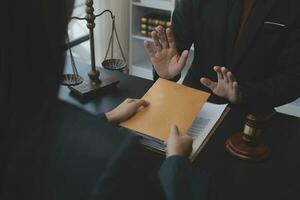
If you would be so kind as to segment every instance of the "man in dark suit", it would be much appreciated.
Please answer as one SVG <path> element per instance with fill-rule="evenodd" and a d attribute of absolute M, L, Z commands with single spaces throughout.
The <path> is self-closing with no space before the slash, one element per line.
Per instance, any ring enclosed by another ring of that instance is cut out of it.
<path fill-rule="evenodd" d="M 272 108 L 290 102 L 300 96 L 300 15 L 300 2 L 295 0 L 181 0 L 177 5 L 172 18 L 172 30 L 159 27 L 152 33 L 155 49 L 151 47 L 149 43 L 145 41 L 145 47 L 152 61 L 155 71 L 155 77 L 177 80 L 187 61 L 189 48 L 194 44 L 195 50 L 194 60 L 183 84 L 206 91 L 210 90 L 217 96 L 222 97 L 232 103 L 241 105 L 250 111 L 254 112 Z"/>

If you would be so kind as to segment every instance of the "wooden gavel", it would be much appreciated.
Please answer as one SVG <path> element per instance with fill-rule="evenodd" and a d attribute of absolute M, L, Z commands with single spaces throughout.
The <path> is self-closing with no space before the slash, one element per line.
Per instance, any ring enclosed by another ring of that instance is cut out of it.
<path fill-rule="evenodd" d="M 255 161 L 261 161 L 266 159 L 270 155 L 270 150 L 268 146 L 264 142 L 263 137 L 263 133 L 264 127 L 267 121 L 272 117 L 275 112 L 273 111 L 268 113 L 252 115 L 252 114 L 247 115 L 245 124 L 242 133 L 238 133 L 233 135 L 226 140 L 225 146 L 226 150 L 236 157 L 246 160 Z"/>

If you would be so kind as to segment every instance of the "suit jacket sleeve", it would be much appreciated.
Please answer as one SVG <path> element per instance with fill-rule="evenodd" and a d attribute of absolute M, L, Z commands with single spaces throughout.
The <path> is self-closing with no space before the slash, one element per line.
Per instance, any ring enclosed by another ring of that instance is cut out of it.
<path fill-rule="evenodd" d="M 180 55 L 184 50 L 189 50 L 192 44 L 194 39 L 193 22 L 194 20 L 192 12 L 191 13 L 193 6 L 192 0 L 186 0 L 182 1 L 178 1 L 172 17 L 172 28 L 175 38 L 177 50 Z M 180 74 L 176 76 L 170 81 L 178 81 L 182 75 Z M 154 80 L 157 80 L 159 77 L 153 68 L 153 74 Z"/>
<path fill-rule="evenodd" d="M 282 105 L 290 102 L 296 99 L 300 96 L 300 82 L 299 84 L 300 76 L 300 18 L 298 17 L 295 25 L 291 29 L 288 40 L 282 54 L 281 55 L 278 62 L 280 70 L 275 73 L 271 78 L 267 78 L 263 81 L 255 83 L 246 83 L 244 87 L 245 87 L 245 97 L 242 101 L 242 105 L 245 104 L 252 111 L 258 111 Z"/>
<path fill-rule="evenodd" d="M 108 120 L 105 114 L 106 113 L 102 113 L 97 116 L 99 117 L 101 121 L 106 122 L 108 122 Z"/>
<path fill-rule="evenodd" d="M 191 168 L 189 161 L 185 158 L 181 156 L 172 156 L 166 160 L 163 164 L 160 169 L 159 174 L 160 179 L 162 188 L 165 194 L 166 200 L 203 200 L 207 199 L 207 175 Z"/>

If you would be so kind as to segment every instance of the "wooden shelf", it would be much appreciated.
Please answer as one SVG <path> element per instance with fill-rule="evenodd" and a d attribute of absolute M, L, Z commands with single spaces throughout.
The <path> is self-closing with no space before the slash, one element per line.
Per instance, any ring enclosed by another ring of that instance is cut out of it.
<path fill-rule="evenodd" d="M 149 60 L 142 60 L 142 61 L 132 64 L 131 69 L 131 75 L 132 75 L 140 77 L 151 80 L 153 80 L 152 67 L 152 65 Z"/>
<path fill-rule="evenodd" d="M 173 1 L 166 1 L 150 0 L 152 1 L 148 1 L 144 3 L 142 2 L 132 2 L 132 5 L 135 6 L 150 8 L 156 9 L 159 10 L 169 11 L 173 11 L 174 7 Z"/>

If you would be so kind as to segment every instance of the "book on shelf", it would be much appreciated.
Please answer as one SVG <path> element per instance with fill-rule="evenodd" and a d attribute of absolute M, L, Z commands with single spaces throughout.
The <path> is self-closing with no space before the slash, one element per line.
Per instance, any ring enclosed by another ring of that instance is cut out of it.
<path fill-rule="evenodd" d="M 164 27 L 165 28 L 171 27 L 170 16 L 170 14 L 158 12 L 152 12 L 140 18 L 140 31 L 141 35 L 151 37 L 151 33 L 156 27 L 160 25 Z"/>
<path fill-rule="evenodd" d="M 228 112 L 227 105 L 219 105 L 206 102 L 210 94 L 202 91 L 190 88 L 186 86 L 162 79 L 158 79 L 155 83 L 143 97 L 146 101 L 151 102 L 149 106 L 140 110 L 130 119 L 120 124 L 121 126 L 132 130 L 137 134 L 141 136 L 141 143 L 151 150 L 161 153 L 165 153 L 165 148 L 164 143 L 167 139 L 169 135 L 169 129 L 172 124 L 176 124 L 181 135 L 190 135 L 193 139 L 193 149 L 189 159 L 193 161 L 205 145 L 216 129 Z"/>

